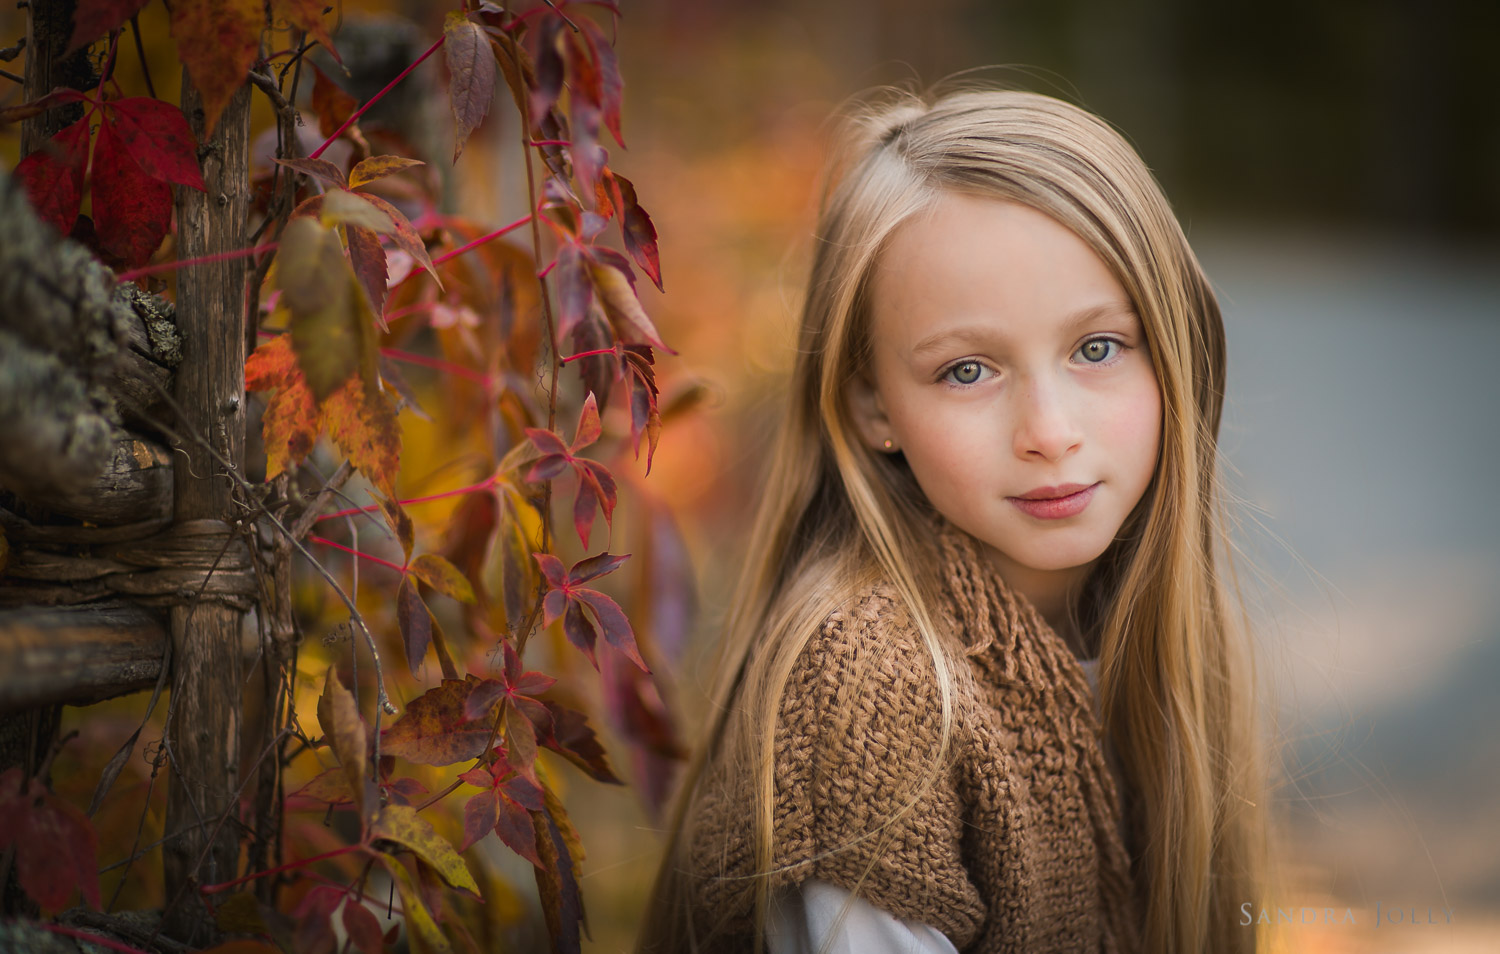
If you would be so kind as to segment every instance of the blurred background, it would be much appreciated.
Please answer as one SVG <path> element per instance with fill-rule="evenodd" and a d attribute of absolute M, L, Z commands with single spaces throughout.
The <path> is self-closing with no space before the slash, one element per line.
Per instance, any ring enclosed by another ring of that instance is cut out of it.
<path fill-rule="evenodd" d="M 658 362 L 665 395 L 699 385 L 711 398 L 668 424 L 648 482 L 676 515 L 696 571 L 699 610 L 681 663 L 662 690 L 692 727 L 782 394 L 831 116 L 851 94 L 885 84 L 920 86 L 961 72 L 1062 97 L 1097 112 L 1122 130 L 1160 178 L 1221 297 L 1230 341 L 1229 391 L 1222 441 L 1235 507 L 1242 584 L 1257 628 L 1270 722 L 1282 746 L 1280 806 L 1292 879 L 1286 906 L 1352 908 L 1357 924 L 1292 924 L 1284 935 L 1293 952 L 1496 950 L 1500 936 L 1500 508 L 1494 500 L 1500 468 L 1500 56 L 1500 4 L 1454 0 L 1316 0 L 1205 4 L 1174 0 L 762 0 L 623 0 L 617 43 L 625 85 L 626 152 L 615 150 L 610 165 L 632 179 L 660 234 L 666 295 L 646 287 L 646 306 L 680 356 Z M 658 828 L 633 792 L 577 782 L 567 798 L 589 854 L 584 883 L 595 952 L 626 950 L 657 861 Z M 526 209 L 512 118 L 497 106 L 447 183 L 447 195 L 474 219 L 508 222 Z M 447 4 L 347 2 L 345 19 L 395 14 L 413 21 L 411 54 L 392 52 L 391 76 L 437 35 Z M 445 166 L 449 141 L 437 59 L 394 109 L 427 129 Z M 529 885 L 526 864 L 509 857 L 514 882 Z"/>

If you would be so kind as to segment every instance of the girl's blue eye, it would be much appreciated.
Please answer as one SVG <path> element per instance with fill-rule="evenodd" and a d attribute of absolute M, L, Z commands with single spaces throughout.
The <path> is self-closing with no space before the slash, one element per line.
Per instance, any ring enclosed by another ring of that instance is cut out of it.
<path fill-rule="evenodd" d="M 1089 363 L 1103 363 L 1118 353 L 1120 342 L 1107 338 L 1095 338 L 1087 341 L 1081 346 L 1078 353 Z"/>
<path fill-rule="evenodd" d="M 964 361 L 954 366 L 946 376 L 959 384 L 974 384 L 980 377 L 984 368 L 978 361 Z"/>

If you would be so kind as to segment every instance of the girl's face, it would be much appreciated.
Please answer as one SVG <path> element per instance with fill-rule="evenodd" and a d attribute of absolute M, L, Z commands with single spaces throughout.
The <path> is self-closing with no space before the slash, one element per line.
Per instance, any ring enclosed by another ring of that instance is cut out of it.
<path fill-rule="evenodd" d="M 1003 579 L 1038 604 L 1053 603 L 1105 551 L 1150 482 L 1156 465 L 1161 426 L 1161 400 L 1142 325 L 1123 287 L 1081 238 L 1045 214 L 1015 202 L 961 194 L 944 194 L 928 215 L 912 219 L 896 230 L 872 277 L 872 380 L 855 382 L 848 393 L 856 425 L 869 446 L 884 452 L 886 439 L 902 452 L 929 501 L 943 516 L 984 543 Z"/>

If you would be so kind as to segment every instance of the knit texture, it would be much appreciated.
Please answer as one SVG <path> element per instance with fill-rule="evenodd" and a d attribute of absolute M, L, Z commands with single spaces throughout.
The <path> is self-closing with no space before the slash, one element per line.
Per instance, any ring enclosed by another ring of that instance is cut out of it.
<path fill-rule="evenodd" d="M 880 582 L 857 594 L 826 618 L 796 662 L 780 707 L 776 736 L 772 890 L 815 878 L 841 886 L 890 913 L 936 926 L 965 952 L 1136 952 L 1139 933 L 1119 793 L 1104 758 L 1089 686 L 1076 659 L 1029 602 L 1005 586 L 971 535 L 941 521 L 938 542 L 946 592 L 937 624 L 955 639 L 953 729 L 947 753 L 940 753 L 941 711 L 934 661 L 892 584 Z M 751 946 L 755 866 L 749 767 L 710 763 L 693 808 L 688 858 L 699 930 L 716 935 L 709 950 L 730 952 Z"/>

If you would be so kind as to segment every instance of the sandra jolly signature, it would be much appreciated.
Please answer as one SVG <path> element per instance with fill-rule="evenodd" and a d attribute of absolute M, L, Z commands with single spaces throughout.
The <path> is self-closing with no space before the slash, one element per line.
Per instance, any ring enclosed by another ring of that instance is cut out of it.
<path fill-rule="evenodd" d="M 1351 907 L 1297 907 L 1255 908 L 1252 902 L 1245 902 L 1240 909 L 1241 915 L 1240 926 L 1256 924 L 1334 924 L 1351 925 L 1359 923 Z M 1374 926 L 1389 925 L 1409 925 L 1452 924 L 1453 912 L 1450 908 L 1384 907 L 1377 901 L 1374 911 Z"/>

